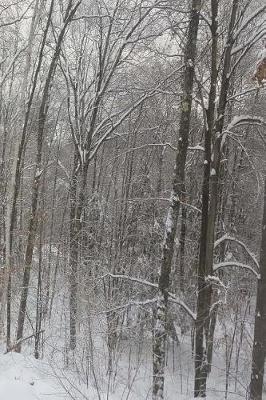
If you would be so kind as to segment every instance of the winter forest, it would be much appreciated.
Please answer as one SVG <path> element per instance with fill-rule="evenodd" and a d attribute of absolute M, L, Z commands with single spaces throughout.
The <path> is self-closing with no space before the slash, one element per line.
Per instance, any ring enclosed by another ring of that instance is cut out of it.
<path fill-rule="evenodd" d="M 266 115 L 266 5 L 264 0 L 0 0 L 0 400 L 190 400 L 197 398 L 239 400 L 266 400 L 266 378 L 263 384 L 266 350 Z"/>

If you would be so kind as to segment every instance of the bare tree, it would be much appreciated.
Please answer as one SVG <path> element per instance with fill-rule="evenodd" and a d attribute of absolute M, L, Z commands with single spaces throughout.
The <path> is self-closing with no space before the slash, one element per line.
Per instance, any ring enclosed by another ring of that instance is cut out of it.
<path fill-rule="evenodd" d="M 264 374 L 264 368 L 266 352 L 266 345 L 265 341 L 266 333 L 266 298 L 265 294 L 266 284 L 266 181 L 265 179 L 264 188 L 264 203 L 262 225 L 261 250 L 260 251 L 260 274 L 257 285 L 257 295 L 255 315 L 254 337 L 253 341 L 252 364 L 252 369 L 250 386 L 249 391 L 249 398 L 252 400 L 261 400 L 262 398 Z"/>
<path fill-rule="evenodd" d="M 165 349 L 168 302 L 168 291 L 170 284 L 170 277 L 174 248 L 174 244 L 180 207 L 180 203 L 184 199 L 185 185 L 185 171 L 187 152 L 188 148 L 193 86 L 194 78 L 194 65 L 196 57 L 198 27 L 201 5 L 201 1 L 194 0 L 192 3 L 184 56 L 184 62 L 185 66 L 183 78 L 183 90 L 181 104 L 181 112 L 180 116 L 178 145 L 176 157 L 171 203 L 168 213 L 165 225 L 165 236 L 163 245 L 161 266 L 159 278 L 159 291 L 156 309 L 153 350 L 153 400 L 164 399 L 164 387 Z"/>
<path fill-rule="evenodd" d="M 53 80 L 64 37 L 68 26 L 72 20 L 79 5 L 80 5 L 80 0 L 75 4 L 70 0 L 67 7 L 64 17 L 64 23 L 57 40 L 56 45 L 48 71 L 42 95 L 41 104 L 39 110 L 37 138 L 37 150 L 36 154 L 34 179 L 32 189 L 31 212 L 25 256 L 25 262 L 22 287 L 22 291 L 18 318 L 17 335 L 17 339 L 18 345 L 16 351 L 21 352 L 21 340 L 23 337 L 23 333 L 28 292 L 33 253 L 38 219 L 38 207 L 39 189 L 43 172 L 45 167 L 42 161 L 43 139 L 44 141 L 45 124 L 49 107 L 49 97 L 51 85 Z M 46 29 L 48 30 L 50 26 L 54 5 L 54 1 L 52 0 L 47 21 Z"/>

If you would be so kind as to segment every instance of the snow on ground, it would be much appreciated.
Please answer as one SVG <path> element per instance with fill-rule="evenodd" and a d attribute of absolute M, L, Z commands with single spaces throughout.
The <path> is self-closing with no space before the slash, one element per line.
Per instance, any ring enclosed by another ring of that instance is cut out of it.
<path fill-rule="evenodd" d="M 35 360 L 32 354 L 34 346 L 33 340 L 23 343 L 22 354 L 13 353 L 3 354 L 3 348 L 0 347 L 0 400 L 150 400 L 152 388 L 152 350 L 151 336 L 148 329 L 144 326 L 143 330 L 133 329 L 126 330 L 121 337 L 114 361 L 112 378 L 107 374 L 108 356 L 106 337 L 106 319 L 104 315 L 95 311 L 92 304 L 85 303 L 82 315 L 86 315 L 80 326 L 78 333 L 77 348 L 74 355 L 66 351 L 69 339 L 67 335 L 68 319 L 68 295 L 60 287 L 60 291 L 55 298 L 52 319 L 44 324 L 43 350 L 41 354 L 45 359 Z M 238 315 L 245 319 L 244 336 L 241 340 L 240 330 L 241 320 L 239 319 L 234 349 L 231 353 L 231 343 L 235 324 L 235 320 L 228 311 L 226 318 L 218 319 L 215 336 L 213 367 L 208 383 L 207 400 L 221 400 L 225 398 L 226 382 L 226 361 L 232 353 L 232 359 L 230 363 L 228 393 L 227 400 L 237 400 L 246 398 L 246 392 L 250 376 L 250 366 L 253 324 L 253 313 L 244 317 L 242 310 Z M 193 400 L 194 363 L 189 330 L 183 337 L 179 331 L 180 346 L 169 339 L 166 373 L 165 392 L 165 400 Z M 30 319 L 34 317 L 35 303 L 30 301 L 28 311 Z M 31 334 L 31 326 L 26 324 L 26 336 Z M 236 366 L 236 355 L 239 355 L 239 365 Z M 241 352 L 236 353 L 241 342 Z M 61 287 L 66 287 L 61 279 L 60 283 Z M 13 310 L 17 309 L 14 304 Z"/>
<path fill-rule="evenodd" d="M 21 354 L 14 353 L 4 354 L 0 356 L 0 400 L 42 400 L 47 399 L 52 400 L 67 399 L 66 394 L 49 372 L 48 366 L 42 361 L 38 361 L 31 357 L 28 357 Z"/>
<path fill-rule="evenodd" d="M 110 387 L 105 379 L 100 380 L 97 389 L 91 378 L 88 386 L 80 381 L 72 368 L 63 368 L 44 360 L 36 360 L 31 356 L 23 354 L 12 353 L 0 355 L 0 400 L 67 400 L 71 399 L 78 400 L 84 399 L 93 400 L 145 400 L 151 398 L 151 360 L 147 350 L 143 349 L 141 357 L 137 358 L 137 352 L 132 356 L 131 365 L 122 356 L 116 375 L 115 383 L 110 382 Z M 174 400 L 177 395 L 179 400 L 191 400 L 193 391 L 193 360 L 189 346 L 185 342 L 176 348 L 174 354 L 169 348 L 169 356 L 167 364 L 165 400 Z M 216 359 L 211 378 L 208 383 L 208 400 L 219 400 L 224 399 L 224 376 L 223 365 Z M 245 396 L 243 392 L 231 393 L 229 388 L 228 399 L 235 400 Z"/>
<path fill-rule="evenodd" d="M 151 398 L 151 361 L 146 342 L 140 354 L 134 349 L 130 363 L 126 357 L 121 358 L 114 382 L 109 382 L 105 372 L 96 386 L 91 376 L 87 385 L 79 379 L 72 365 L 67 368 L 57 364 L 58 360 L 52 365 L 50 360 L 36 360 L 31 355 L 12 353 L 0 355 L 0 400 L 82 400 L 146 400 Z M 166 372 L 165 399 L 170 400 L 176 399 L 183 400 L 193 400 L 193 359 L 188 341 L 186 340 L 177 347 L 174 352 L 169 348 Z M 214 358 L 213 371 L 208 382 L 208 389 L 207 400 L 221 400 L 225 398 L 225 386 L 224 361 L 215 353 Z M 238 400 L 246 396 L 246 384 L 249 373 L 247 364 L 247 376 L 239 376 L 238 390 L 234 394 L 234 378 L 228 389 L 228 400 Z"/>

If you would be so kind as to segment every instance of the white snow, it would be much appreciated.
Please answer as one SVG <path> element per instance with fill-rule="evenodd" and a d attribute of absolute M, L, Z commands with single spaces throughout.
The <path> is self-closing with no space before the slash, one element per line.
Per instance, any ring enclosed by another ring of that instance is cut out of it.
<path fill-rule="evenodd" d="M 87 389 L 79 380 L 71 379 L 72 386 L 69 396 L 66 392 L 70 387 L 70 382 L 64 381 L 65 389 L 60 384 L 55 375 L 60 374 L 59 370 L 55 372 L 46 362 L 14 353 L 0 355 L 0 400 L 7 400 L 79 400 L 83 399 L 99 400 L 91 381 Z M 106 383 L 100 389 L 100 400 L 138 400 L 151 399 L 150 390 L 152 372 L 151 367 L 151 357 L 148 350 L 150 346 L 148 341 L 144 340 L 144 347 L 142 356 L 138 356 L 139 348 L 130 347 L 133 352 L 131 365 L 129 365 L 126 355 L 120 359 L 120 367 L 117 372 L 117 383 L 111 391 L 106 392 Z M 193 358 L 191 352 L 190 334 L 185 335 L 177 328 L 180 344 L 169 343 L 169 357 L 166 369 L 165 400 L 172 400 L 177 398 L 181 400 L 193 400 Z M 224 400 L 224 378 L 221 372 L 226 361 L 215 352 L 213 363 L 213 370 L 208 382 L 208 400 Z M 236 393 L 230 393 L 229 400 L 235 400 L 243 397 L 246 388 L 240 384 Z M 223 332 L 218 323 L 216 335 L 216 340 L 223 340 Z M 173 354 L 171 349 L 175 348 Z"/>
<path fill-rule="evenodd" d="M 228 125 L 226 129 L 227 132 L 229 132 L 235 127 L 240 125 L 251 124 L 258 124 L 260 125 L 265 123 L 263 119 L 260 117 L 249 115 L 238 115 L 240 116 L 235 116 L 232 120 Z"/>
<path fill-rule="evenodd" d="M 193 151 L 204 151 L 204 147 L 198 144 L 199 145 L 192 146 L 188 146 L 188 150 Z"/>
<path fill-rule="evenodd" d="M 35 179 L 39 179 L 43 172 L 43 170 L 41 169 L 37 169 L 35 175 Z"/>
<path fill-rule="evenodd" d="M 225 290 L 226 288 L 226 287 L 223 283 L 218 276 L 210 275 L 208 275 L 205 279 L 206 282 L 209 282 L 216 285 L 223 287 Z"/>
<path fill-rule="evenodd" d="M 0 400 L 43 400 L 49 398 L 49 400 L 67 399 L 67 398 L 62 389 L 56 381 L 55 377 L 51 376 L 51 371 L 49 372 L 48 366 L 42 361 L 38 361 L 31 357 L 27 357 L 23 355 L 15 353 L 9 353 L 0 355 Z"/>

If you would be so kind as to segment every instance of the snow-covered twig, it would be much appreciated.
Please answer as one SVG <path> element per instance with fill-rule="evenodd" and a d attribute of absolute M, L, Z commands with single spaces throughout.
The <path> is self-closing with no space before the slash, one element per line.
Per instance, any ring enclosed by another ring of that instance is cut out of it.
<path fill-rule="evenodd" d="M 204 151 L 204 147 L 200 145 L 197 145 L 193 146 L 188 146 L 188 150 L 191 151 L 198 151 L 196 150 L 200 151 Z"/>
<path fill-rule="evenodd" d="M 248 89 L 243 91 L 244 92 L 236 93 L 236 94 L 229 97 L 228 100 L 229 101 L 235 100 L 237 98 L 253 92 L 257 92 L 258 88 L 257 87 L 253 87 Z M 261 90 L 264 88 L 262 87 L 259 89 Z"/>
<path fill-rule="evenodd" d="M 66 168 L 59 159 L 57 162 L 59 167 L 62 169 L 68 179 L 69 181 L 70 179 L 70 177 L 68 172 Z"/>
<path fill-rule="evenodd" d="M 220 279 L 218 276 L 209 275 L 205 278 L 205 282 L 209 283 L 214 284 L 221 287 L 226 290 L 227 290 L 227 288 L 224 284 Z"/>
<path fill-rule="evenodd" d="M 195 321 L 196 319 L 196 315 L 182 300 L 178 298 L 173 294 L 169 292 L 169 301 L 178 305 L 185 310 L 187 314 Z"/>
<path fill-rule="evenodd" d="M 234 39 L 235 41 L 238 37 L 243 31 L 250 23 L 252 21 L 259 15 L 265 11 L 266 9 L 266 5 L 264 5 L 260 7 L 255 9 L 255 11 L 249 15 L 239 28 L 237 30 L 234 34 Z"/>
<path fill-rule="evenodd" d="M 0 82 L 0 88 L 2 87 L 5 82 L 5 81 L 7 77 L 11 71 L 14 64 L 20 55 L 26 48 L 26 47 L 23 48 L 18 50 L 13 57 L 7 68 L 3 77 Z"/>
<path fill-rule="evenodd" d="M 241 44 L 234 47 L 233 48 L 231 52 L 231 55 L 234 55 L 245 49 L 248 46 L 255 43 L 257 41 L 262 37 L 264 36 L 266 31 L 264 26 L 263 28 L 258 30 L 258 28 L 255 32 L 248 40 Z"/>

